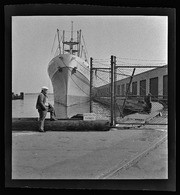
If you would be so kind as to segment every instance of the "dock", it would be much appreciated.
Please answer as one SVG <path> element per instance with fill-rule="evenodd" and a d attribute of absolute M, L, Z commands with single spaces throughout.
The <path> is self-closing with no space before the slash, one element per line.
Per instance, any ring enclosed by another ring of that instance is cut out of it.
<path fill-rule="evenodd" d="M 142 125 L 142 127 L 137 129 L 135 128 L 128 129 L 124 128 L 111 127 L 108 120 L 100 120 L 88 121 L 76 119 L 60 119 L 56 121 L 45 120 L 45 127 L 46 133 L 41 133 L 37 131 L 38 125 L 38 118 L 13 118 L 12 123 L 12 151 L 13 149 L 12 176 L 13 179 L 102 179 L 117 178 L 121 179 L 123 173 L 127 177 L 126 170 L 134 166 L 142 159 L 164 143 L 167 145 L 167 126 L 162 125 L 167 119 L 167 110 L 164 114 L 157 116 L 159 112 L 154 112 L 148 115 L 140 115 L 136 114 L 128 116 L 127 123 L 128 123 L 132 120 L 143 123 L 148 120 L 148 121 L 155 120 L 157 125 Z M 148 171 L 143 169 L 134 173 L 131 177 L 143 179 L 145 174 L 146 178 L 154 179 L 152 178 L 167 179 L 167 168 L 164 159 L 160 159 L 163 164 L 159 163 L 158 168 L 160 172 L 157 171 L 157 164 L 149 162 Z M 159 158 L 153 157 L 152 159 L 159 162 Z M 125 124 L 126 126 L 131 124 Z"/>
<path fill-rule="evenodd" d="M 152 151 L 167 140 L 167 128 L 163 127 L 163 131 L 157 130 L 153 125 L 151 129 L 144 127 L 138 131 L 134 129 L 126 130 L 111 129 L 110 131 L 90 131 L 86 132 L 64 131 L 48 131 L 45 133 L 26 131 L 22 132 L 18 131 L 13 131 L 12 136 L 13 142 L 12 151 L 13 149 L 12 175 L 12 179 L 107 179 L 114 176 L 117 172 L 125 170 L 134 165 L 151 151 Z M 166 179 L 167 168 L 164 162 L 158 166 L 158 168 L 161 172 L 157 171 L 157 164 L 153 163 L 148 164 L 150 165 L 149 171 L 142 174 L 143 169 L 137 171 L 132 177 L 143 179 L 145 173 L 146 178 L 151 178 Z M 117 179 L 121 179 L 120 173 Z"/>
<path fill-rule="evenodd" d="M 14 92 L 12 92 L 12 100 L 16 100 L 21 99 L 23 100 L 24 98 L 24 93 L 22 92 L 18 95 L 19 94 L 14 94 Z"/>

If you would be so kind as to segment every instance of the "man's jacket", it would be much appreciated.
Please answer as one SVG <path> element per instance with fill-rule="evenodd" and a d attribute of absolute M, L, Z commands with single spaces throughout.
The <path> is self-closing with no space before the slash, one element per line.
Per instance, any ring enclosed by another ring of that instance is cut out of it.
<path fill-rule="evenodd" d="M 36 105 L 36 109 L 44 111 L 46 110 L 45 101 L 46 103 L 46 96 L 41 92 L 38 96 Z"/>

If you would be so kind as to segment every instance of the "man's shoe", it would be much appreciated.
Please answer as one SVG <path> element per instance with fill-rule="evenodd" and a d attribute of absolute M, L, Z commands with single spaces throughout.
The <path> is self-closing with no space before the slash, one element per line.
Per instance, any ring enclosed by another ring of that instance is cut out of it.
<path fill-rule="evenodd" d="M 40 129 L 39 132 L 46 132 L 44 130 Z"/>
<path fill-rule="evenodd" d="M 50 118 L 50 121 L 55 121 L 59 119 L 54 118 Z"/>

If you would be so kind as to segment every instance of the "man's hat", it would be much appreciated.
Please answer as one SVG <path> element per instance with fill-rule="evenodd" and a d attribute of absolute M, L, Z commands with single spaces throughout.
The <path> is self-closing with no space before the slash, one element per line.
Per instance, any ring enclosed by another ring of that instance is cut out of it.
<path fill-rule="evenodd" d="M 44 86 L 43 85 L 42 90 L 48 90 L 48 87 Z"/>

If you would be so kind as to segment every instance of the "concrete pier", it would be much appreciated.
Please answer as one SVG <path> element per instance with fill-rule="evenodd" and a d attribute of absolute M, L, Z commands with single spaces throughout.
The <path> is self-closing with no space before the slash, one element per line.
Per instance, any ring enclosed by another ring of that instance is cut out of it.
<path fill-rule="evenodd" d="M 144 126 L 137 131 L 136 129 L 126 130 L 121 130 L 114 128 L 109 131 L 91 131 L 87 132 L 63 131 L 50 131 L 43 133 L 38 132 L 17 130 L 12 132 L 12 179 L 97 179 L 120 178 L 129 178 L 129 173 L 131 173 L 131 178 L 146 179 L 167 179 L 168 168 L 167 167 L 167 157 L 160 158 L 161 151 L 156 156 L 152 155 L 149 162 L 149 160 L 144 163 L 143 164 L 141 159 L 142 170 L 128 170 L 126 175 L 126 169 L 135 166 L 142 157 L 148 155 L 149 151 L 153 151 L 160 144 L 165 143 L 167 135 L 167 126 L 160 126 Z M 164 116 L 156 118 L 156 123 L 165 123 L 161 120 L 166 120 L 168 119 Z M 118 173 L 114 173 L 117 169 Z"/>

